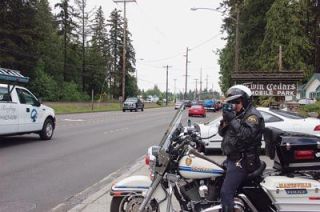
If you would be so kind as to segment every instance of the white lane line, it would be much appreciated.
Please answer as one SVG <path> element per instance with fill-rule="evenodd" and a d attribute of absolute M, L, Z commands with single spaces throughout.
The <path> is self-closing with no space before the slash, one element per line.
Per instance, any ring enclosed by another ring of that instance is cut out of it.
<path fill-rule="evenodd" d="M 119 128 L 117 129 L 106 131 L 102 134 L 110 134 L 120 132 L 127 130 L 129 129 L 127 128 Z"/>
<path fill-rule="evenodd" d="M 77 122 L 82 122 L 86 120 L 81 119 L 63 119 L 64 121 Z"/>

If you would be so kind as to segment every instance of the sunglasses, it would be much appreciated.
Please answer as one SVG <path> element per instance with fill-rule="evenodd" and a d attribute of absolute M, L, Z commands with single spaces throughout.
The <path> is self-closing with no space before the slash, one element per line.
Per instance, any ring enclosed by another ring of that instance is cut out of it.
<path fill-rule="evenodd" d="M 233 104 L 240 104 L 242 102 L 240 100 L 236 100 L 231 102 Z"/>

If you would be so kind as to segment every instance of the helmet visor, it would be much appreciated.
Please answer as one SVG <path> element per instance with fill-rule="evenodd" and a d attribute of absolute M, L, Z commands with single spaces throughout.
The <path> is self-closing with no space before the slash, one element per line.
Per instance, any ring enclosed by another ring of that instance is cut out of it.
<path fill-rule="evenodd" d="M 243 95 L 240 94 L 236 95 L 230 96 L 225 99 L 226 100 L 224 101 L 229 103 L 237 99 L 241 98 L 241 96 Z"/>

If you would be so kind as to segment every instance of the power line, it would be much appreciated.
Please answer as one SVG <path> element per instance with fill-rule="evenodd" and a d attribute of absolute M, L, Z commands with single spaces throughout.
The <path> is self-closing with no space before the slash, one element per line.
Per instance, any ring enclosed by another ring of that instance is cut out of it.
<path fill-rule="evenodd" d="M 182 52 L 179 53 L 168 57 L 166 57 L 157 59 L 149 60 L 144 61 L 147 62 L 159 62 L 167 60 L 173 59 L 177 57 L 182 56 L 180 55 L 184 53 Z M 222 34 L 223 33 L 220 33 L 216 34 L 207 40 L 204 41 L 189 49 L 189 51 L 191 51 L 200 47 L 216 38 L 218 36 Z"/>
<path fill-rule="evenodd" d="M 207 40 L 204 41 L 197 45 L 192 48 L 190 48 L 190 52 L 191 51 L 200 47 L 214 39 L 218 36 L 222 34 L 223 33 L 220 33 L 216 34 Z"/>

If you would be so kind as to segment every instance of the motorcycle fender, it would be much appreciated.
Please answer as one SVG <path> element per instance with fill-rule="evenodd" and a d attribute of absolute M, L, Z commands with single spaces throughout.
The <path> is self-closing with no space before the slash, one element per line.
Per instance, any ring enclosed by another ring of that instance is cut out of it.
<path fill-rule="evenodd" d="M 115 184 L 111 187 L 110 195 L 113 196 L 125 196 L 132 193 L 141 194 L 147 191 L 150 186 L 152 182 L 148 176 L 131 176 L 126 178 L 125 178 Z"/>

